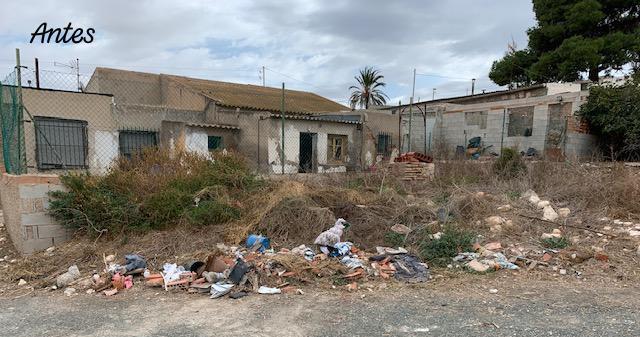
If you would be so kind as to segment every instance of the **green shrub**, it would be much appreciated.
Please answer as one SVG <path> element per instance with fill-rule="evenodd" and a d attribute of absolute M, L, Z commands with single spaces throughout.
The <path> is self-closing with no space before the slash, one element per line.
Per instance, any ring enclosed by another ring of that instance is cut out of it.
<path fill-rule="evenodd" d="M 495 174 L 501 177 L 510 178 L 515 177 L 525 172 L 526 172 L 527 168 L 520 155 L 515 149 L 509 148 L 504 148 L 501 155 L 496 160 L 493 165 L 493 170 Z"/>
<path fill-rule="evenodd" d="M 569 244 L 568 240 L 566 238 L 562 237 L 552 237 L 550 238 L 542 239 L 541 241 L 544 247 L 552 249 L 561 249 L 566 248 Z"/>
<path fill-rule="evenodd" d="M 405 242 L 405 235 L 400 234 L 392 231 L 389 231 L 385 233 L 384 237 L 384 241 L 386 245 L 393 247 L 400 247 L 404 246 Z"/>
<path fill-rule="evenodd" d="M 206 200 L 200 202 L 197 206 L 191 207 L 187 213 L 187 218 L 190 223 L 197 225 L 204 225 L 225 223 L 231 220 L 238 219 L 240 216 L 240 211 L 236 208 L 226 204 L 213 200 Z"/>
<path fill-rule="evenodd" d="M 252 173 L 242 158 L 235 154 L 214 153 L 212 159 L 191 153 L 177 153 L 173 154 L 163 150 L 149 150 L 128 160 L 120 158 L 105 176 L 93 176 L 86 174 L 71 174 L 62 176 L 61 180 L 67 191 L 50 192 L 52 199 L 49 211 L 52 216 L 65 225 L 74 229 L 86 229 L 88 233 L 99 233 L 104 230 L 116 234 L 132 230 L 144 230 L 161 228 L 183 222 L 201 225 L 222 223 L 239 217 L 240 210 L 231 206 L 234 200 L 240 200 L 253 190 L 263 185 L 262 180 Z M 197 199 L 199 207 L 194 207 Z"/>
<path fill-rule="evenodd" d="M 462 252 L 472 251 L 472 247 L 475 239 L 475 234 L 465 230 L 454 227 L 451 225 L 445 228 L 440 238 L 441 239 L 433 239 L 425 238 L 420 245 L 421 257 L 429 261 L 435 265 L 440 266 L 448 264 L 451 260 L 451 258 Z"/>

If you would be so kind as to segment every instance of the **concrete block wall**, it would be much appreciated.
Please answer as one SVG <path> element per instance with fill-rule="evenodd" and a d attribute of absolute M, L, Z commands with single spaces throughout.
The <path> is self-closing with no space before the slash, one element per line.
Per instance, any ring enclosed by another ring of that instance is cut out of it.
<path fill-rule="evenodd" d="M 70 232 L 48 215 L 47 211 L 50 200 L 47 192 L 63 189 L 58 176 L 34 174 L 16 176 L 4 173 L 0 185 L 0 199 L 2 206 L 5 226 L 16 249 L 23 254 L 29 254 L 62 243 L 70 238 Z"/>

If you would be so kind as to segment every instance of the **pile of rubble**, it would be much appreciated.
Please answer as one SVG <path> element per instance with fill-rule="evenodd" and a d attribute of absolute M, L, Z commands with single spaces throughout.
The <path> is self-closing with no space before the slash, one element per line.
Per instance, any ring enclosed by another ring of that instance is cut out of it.
<path fill-rule="evenodd" d="M 304 293 L 300 286 L 322 279 L 344 286 L 350 291 L 358 289 L 358 281 L 370 279 L 393 279 L 411 283 L 428 281 L 430 277 L 427 265 L 403 248 L 377 247 L 375 253 L 362 252 L 352 242 L 341 242 L 340 237 L 349 224 L 340 218 L 332 228 L 320 234 L 315 241 L 318 251 L 304 245 L 290 249 L 282 248 L 277 251 L 272 247 L 268 238 L 260 235 L 249 235 L 244 247 L 230 247 L 220 243 L 204 261 L 190 261 L 183 264 L 165 263 L 160 271 L 150 270 L 144 257 L 134 254 L 124 256 L 124 264 L 118 264 L 114 255 L 103 257 L 105 266 L 104 271 L 82 278 L 77 266 L 70 267 L 68 271 L 57 278 L 54 289 L 65 288 L 65 294 L 70 296 L 76 293 L 76 288 L 87 289 L 87 293 L 101 292 L 107 296 L 112 296 L 139 283 L 152 287 L 161 287 L 167 291 L 183 290 L 188 292 L 209 294 L 212 299 L 227 296 L 238 299 L 252 293 L 263 294 Z"/>

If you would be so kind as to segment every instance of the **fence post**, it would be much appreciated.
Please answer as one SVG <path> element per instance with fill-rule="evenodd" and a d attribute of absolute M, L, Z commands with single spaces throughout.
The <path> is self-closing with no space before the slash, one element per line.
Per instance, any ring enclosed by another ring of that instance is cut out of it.
<path fill-rule="evenodd" d="M 281 148 L 281 160 L 282 174 L 285 174 L 285 84 L 283 81 L 282 86 L 281 109 L 281 143 L 282 141 Z"/>
<path fill-rule="evenodd" d="M 23 107 L 22 90 L 21 73 L 20 52 L 19 48 L 16 48 L 16 66 L 17 88 L 17 98 L 18 102 L 17 117 L 16 115 L 17 121 L 16 121 L 18 128 L 17 130 L 18 134 L 18 166 L 16 172 L 18 174 L 22 174 L 26 173 L 26 150 L 24 146 L 24 140 Z"/>

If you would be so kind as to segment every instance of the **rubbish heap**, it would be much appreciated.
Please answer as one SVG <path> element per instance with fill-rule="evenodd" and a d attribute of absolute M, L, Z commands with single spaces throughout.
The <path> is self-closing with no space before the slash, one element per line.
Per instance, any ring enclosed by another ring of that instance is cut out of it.
<path fill-rule="evenodd" d="M 243 247 L 231 247 L 221 244 L 203 261 L 191 261 L 181 265 L 174 263 L 165 263 L 160 271 L 155 272 L 148 270 L 145 258 L 134 254 L 125 256 L 126 264 L 122 265 L 112 262 L 105 262 L 106 275 L 98 275 L 97 278 L 103 280 L 110 278 L 111 282 L 105 282 L 93 288 L 97 291 L 103 291 L 105 295 L 110 296 L 133 286 L 133 275 L 142 275 L 145 285 L 152 287 L 162 287 L 165 291 L 182 290 L 192 293 L 206 293 L 212 298 L 219 298 L 227 295 L 231 298 L 240 298 L 253 293 L 270 295 L 284 293 L 305 294 L 299 287 L 319 279 L 325 279 L 335 284 L 345 285 L 350 290 L 358 289 L 358 280 L 379 278 L 383 280 L 393 278 L 397 280 L 412 283 L 429 281 L 430 275 L 427 265 L 403 248 L 377 247 L 375 255 L 360 250 L 351 242 L 342 241 L 341 237 L 351 224 L 340 217 L 331 228 L 321 233 L 314 242 L 315 248 L 302 245 L 289 249 L 283 248 L 276 252 L 271 246 L 269 238 L 261 235 L 249 235 Z"/>

